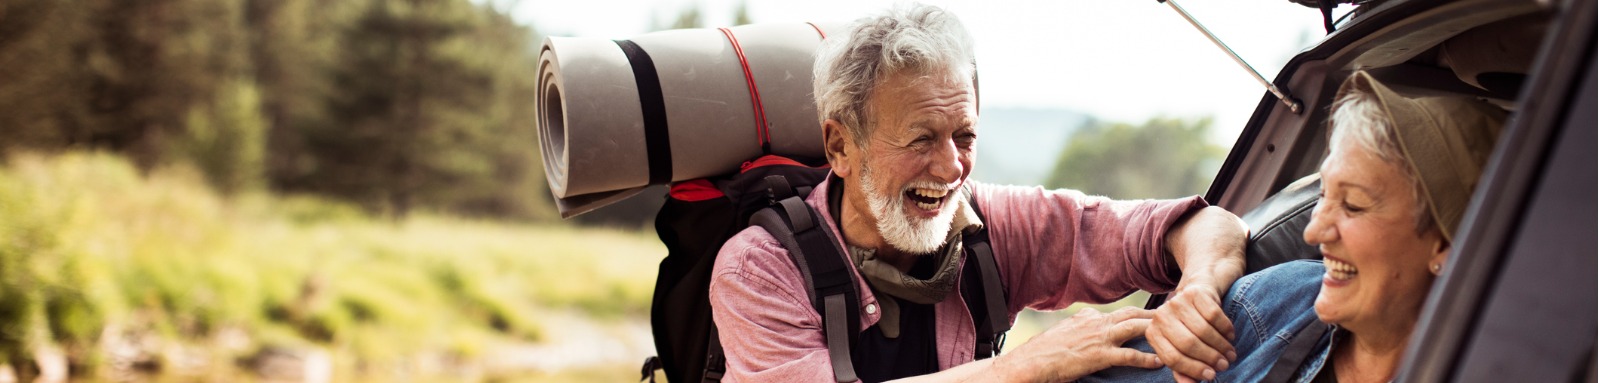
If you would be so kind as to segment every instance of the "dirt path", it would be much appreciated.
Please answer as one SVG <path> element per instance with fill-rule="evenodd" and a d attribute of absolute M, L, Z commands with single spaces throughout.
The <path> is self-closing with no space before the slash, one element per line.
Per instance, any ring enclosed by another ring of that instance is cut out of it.
<path fill-rule="evenodd" d="M 636 317 L 617 319 L 597 319 L 576 310 L 551 311 L 539 318 L 545 329 L 545 340 L 535 344 L 508 345 L 501 347 L 484 360 L 486 371 L 529 371 L 557 374 L 563 371 L 603 368 L 615 366 L 637 366 L 647 357 L 655 354 L 648 318 Z"/>

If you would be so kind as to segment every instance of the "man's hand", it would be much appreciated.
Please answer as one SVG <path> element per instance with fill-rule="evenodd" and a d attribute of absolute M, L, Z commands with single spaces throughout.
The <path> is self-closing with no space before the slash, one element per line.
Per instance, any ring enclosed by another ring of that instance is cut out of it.
<path fill-rule="evenodd" d="M 1083 309 L 1073 316 L 1059 322 L 1044 332 L 1034 337 L 1017 349 L 1001 355 L 993 362 L 998 374 L 988 378 L 1014 382 L 1051 382 L 1070 381 L 1112 366 L 1129 366 L 1149 369 L 1162 367 L 1156 355 L 1121 347 L 1123 343 L 1146 332 L 1154 312 L 1131 307 L 1127 307 L 1105 315 L 1093 309 Z"/>
<path fill-rule="evenodd" d="M 1179 382 L 1193 382 L 1197 380 L 1213 380 L 1218 372 L 1224 371 L 1238 359 L 1231 342 L 1234 338 L 1233 326 L 1220 307 L 1220 296 L 1217 288 L 1200 283 L 1180 285 L 1156 312 L 1151 324 L 1146 331 L 1146 336 L 1158 356 L 1173 372 L 1175 380 Z"/>
<path fill-rule="evenodd" d="M 1236 360 L 1237 356 L 1231 344 L 1234 335 L 1233 326 L 1221 308 L 1221 298 L 1234 281 L 1242 275 L 1244 266 L 1244 250 L 1249 228 L 1237 217 L 1223 209 L 1213 206 L 1195 211 L 1182 219 L 1166 233 L 1166 247 L 1183 275 L 1165 304 L 1159 309 L 1146 335 L 1156 353 L 1172 370 L 1177 381 L 1190 382 L 1201 379 L 1210 380 Z"/>

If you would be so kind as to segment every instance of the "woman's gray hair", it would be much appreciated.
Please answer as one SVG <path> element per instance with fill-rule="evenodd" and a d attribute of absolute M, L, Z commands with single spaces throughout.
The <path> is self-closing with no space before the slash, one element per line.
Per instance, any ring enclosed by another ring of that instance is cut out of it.
<path fill-rule="evenodd" d="M 1396 129 L 1385 113 L 1376 95 L 1362 91 L 1351 91 L 1334 101 L 1329 119 L 1331 128 L 1329 148 L 1336 153 L 1340 145 L 1348 143 L 1400 169 L 1403 175 L 1411 184 L 1417 233 L 1421 234 L 1436 226 L 1428 205 L 1423 181 L 1407 162 L 1398 142 Z"/>
<path fill-rule="evenodd" d="M 907 70 L 926 76 L 935 76 L 947 79 L 971 79 L 975 71 L 972 39 L 955 15 L 938 7 L 915 3 L 896 7 L 881 15 L 862 19 L 852 24 L 847 35 L 828 39 L 819 50 L 813 69 L 814 97 L 821 121 L 834 118 L 852 132 L 856 146 L 864 145 L 871 130 L 867 101 L 877 86 L 889 75 Z"/>

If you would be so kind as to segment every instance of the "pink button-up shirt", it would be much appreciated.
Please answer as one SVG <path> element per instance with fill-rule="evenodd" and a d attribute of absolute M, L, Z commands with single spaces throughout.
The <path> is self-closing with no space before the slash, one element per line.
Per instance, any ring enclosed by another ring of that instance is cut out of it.
<path fill-rule="evenodd" d="M 1077 301 L 1107 303 L 1139 289 L 1163 293 L 1176 286 L 1165 255 L 1163 235 L 1181 215 L 1207 205 L 1199 197 L 1171 200 L 1116 201 L 1075 191 L 974 183 L 975 199 L 981 211 L 1008 296 L 1011 321 L 1022 309 L 1059 310 Z M 833 374 L 819 313 L 811 306 L 804 280 L 781 244 L 760 227 L 749 227 L 730 239 L 722 248 L 715 263 L 710 284 L 710 301 L 727 359 L 726 380 L 734 382 L 833 382 Z M 941 371 L 974 360 L 975 328 L 958 287 L 934 307 L 937 357 Z M 827 230 L 839 229 L 828 208 L 828 181 L 824 181 L 805 201 L 824 217 Z M 862 330 L 878 322 L 881 313 L 866 308 L 878 302 L 858 273 Z"/>

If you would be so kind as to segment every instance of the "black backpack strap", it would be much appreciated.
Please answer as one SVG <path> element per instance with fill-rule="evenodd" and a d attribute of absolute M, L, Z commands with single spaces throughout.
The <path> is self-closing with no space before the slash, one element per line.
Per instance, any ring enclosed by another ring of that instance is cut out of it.
<path fill-rule="evenodd" d="M 968 260 L 977 266 L 980 282 L 975 288 L 981 292 L 982 305 L 968 305 L 982 312 L 973 312 L 977 342 L 974 359 L 983 359 L 998 355 L 1004 343 L 1006 332 L 1010 330 L 1011 324 L 1009 320 L 1008 301 L 989 240 L 986 221 L 985 226 L 976 232 L 963 237 L 963 246 L 967 250 Z M 982 212 L 977 206 L 976 201 L 969 192 L 968 206 L 983 220 Z"/>
<path fill-rule="evenodd" d="M 776 206 L 765 209 L 752 216 L 751 223 L 765 229 L 785 247 L 810 288 L 808 292 L 813 305 L 823 320 L 823 327 L 836 382 L 850 382 L 859 380 L 851 360 L 851 353 L 859 333 L 859 296 L 856 290 L 856 277 L 845 262 L 845 253 L 838 245 L 830 231 L 822 225 L 822 218 L 796 195 L 777 202 Z"/>
<path fill-rule="evenodd" d="M 786 177 L 782 175 L 770 175 L 763 178 L 763 182 L 765 186 L 769 205 L 774 205 L 783 200 L 796 196 L 795 190 L 788 181 Z"/>
<path fill-rule="evenodd" d="M 779 202 L 790 197 L 795 197 L 806 198 L 812 190 L 813 186 L 793 186 L 785 175 L 770 175 L 763 178 L 763 182 L 765 186 L 769 205 L 775 205 Z"/>
<path fill-rule="evenodd" d="M 656 383 L 655 375 L 655 371 L 663 369 L 663 364 L 661 360 L 658 356 L 651 356 L 646 358 L 641 367 L 641 376 L 640 381 L 643 382 Z"/>
<path fill-rule="evenodd" d="M 972 245 L 970 261 L 976 262 L 979 269 L 981 284 L 980 288 L 983 294 L 984 303 L 981 307 L 985 308 L 983 315 L 974 315 L 975 318 L 982 318 L 975 326 L 978 340 L 975 358 L 982 359 L 998 355 L 1004 343 L 1005 333 L 1011 329 L 1004 290 L 998 272 L 998 268 L 989 244 L 985 241 Z"/>
<path fill-rule="evenodd" d="M 1262 382 L 1278 383 L 1291 382 L 1299 368 L 1315 349 L 1322 338 L 1332 327 L 1318 320 L 1312 320 L 1295 334 L 1284 351 L 1265 376 Z M 1329 369 L 1332 366 L 1324 366 Z"/>
<path fill-rule="evenodd" d="M 707 345 L 707 353 L 706 364 L 703 370 L 702 377 L 702 382 L 719 382 L 722 378 L 726 370 L 726 362 L 723 348 L 720 342 L 720 337 L 717 329 L 714 325 L 709 330 L 709 341 Z"/>

